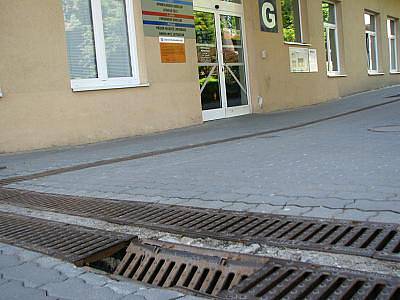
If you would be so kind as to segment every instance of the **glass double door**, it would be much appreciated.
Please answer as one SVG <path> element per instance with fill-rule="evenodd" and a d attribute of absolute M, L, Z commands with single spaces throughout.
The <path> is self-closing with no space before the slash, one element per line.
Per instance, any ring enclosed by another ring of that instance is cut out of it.
<path fill-rule="evenodd" d="M 196 34 L 196 41 L 198 61 L 199 83 L 200 88 L 203 113 L 203 119 L 207 121 L 246 114 L 250 113 L 248 94 L 245 57 L 244 48 L 244 34 L 241 14 L 223 11 L 219 9 L 203 8 L 198 8 L 194 11 Z"/>

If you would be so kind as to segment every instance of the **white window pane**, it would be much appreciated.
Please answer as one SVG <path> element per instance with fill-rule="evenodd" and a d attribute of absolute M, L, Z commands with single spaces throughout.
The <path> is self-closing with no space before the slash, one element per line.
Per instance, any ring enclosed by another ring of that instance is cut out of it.
<path fill-rule="evenodd" d="M 339 70 L 337 50 L 336 31 L 333 29 L 329 29 L 330 44 L 331 64 L 331 70 L 329 71 L 333 71 L 337 72 Z"/>
<path fill-rule="evenodd" d="M 109 78 L 122 77 L 131 77 L 132 73 L 127 25 L 127 20 L 124 0 L 101 0 L 103 18 L 104 34 L 108 74 Z"/>
<path fill-rule="evenodd" d="M 374 31 L 376 30 L 375 25 L 376 27 L 375 20 L 376 19 L 374 15 L 368 14 L 366 12 L 365 17 L 365 27 L 367 31 Z"/>
<path fill-rule="evenodd" d="M 63 6 L 67 47 L 71 79 L 80 79 L 97 78 L 96 57 L 93 30 L 93 24 L 91 14 L 91 9 L 90 0 L 63 0 Z"/>
<path fill-rule="evenodd" d="M 391 70 L 396 70 L 397 68 L 397 51 L 396 42 L 393 38 L 391 41 L 390 39 L 390 52 L 391 56 L 390 58 L 391 66 Z"/>
<path fill-rule="evenodd" d="M 371 48 L 371 70 L 377 70 L 377 56 L 376 41 L 376 37 L 374 36 L 370 36 Z"/>

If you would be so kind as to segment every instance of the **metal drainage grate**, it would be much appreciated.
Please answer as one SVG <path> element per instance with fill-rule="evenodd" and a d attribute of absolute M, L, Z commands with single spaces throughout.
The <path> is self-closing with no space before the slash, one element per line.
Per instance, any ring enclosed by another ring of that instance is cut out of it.
<path fill-rule="evenodd" d="M 218 210 L 193 208 L 125 201 L 117 201 L 102 199 L 55 195 L 13 190 L 14 196 L 10 196 L 10 190 L 0 188 L 0 201 L 14 205 L 63 213 L 99 219 L 119 224 L 132 225 L 194 237 L 208 237 L 225 240 L 250 242 L 282 247 L 357 255 L 400 262 L 400 226 L 396 224 L 364 222 L 299 217 L 268 214 L 246 213 Z"/>
<path fill-rule="evenodd" d="M 396 300 L 400 299 L 400 282 L 399 278 L 391 277 L 375 274 L 351 271 L 303 263 L 272 259 L 264 267 L 231 289 L 223 291 L 217 296 L 223 299 L 285 299 L 289 300 L 312 299 L 318 299 L 322 300 L 329 299 L 353 299 L 366 300 L 379 299 Z"/>
<path fill-rule="evenodd" d="M 131 243 L 127 250 L 126 255 L 115 271 L 115 275 L 119 275 L 131 279 L 160 287 L 171 288 L 178 288 L 191 291 L 197 294 L 210 295 L 216 296 L 219 292 L 233 287 L 256 271 L 269 260 L 268 258 L 258 257 L 192 247 L 168 243 L 149 241 L 145 241 L 142 243 Z"/>
<path fill-rule="evenodd" d="M 111 233 L 57 222 L 46 221 L 39 219 L 15 215 L 4 213 L 0 213 L 0 241 L 10 244 L 46 254 L 52 256 L 69 261 L 78 266 L 97 261 L 105 257 L 111 256 L 120 250 L 127 247 L 129 243 L 134 237 L 115 233 Z"/>

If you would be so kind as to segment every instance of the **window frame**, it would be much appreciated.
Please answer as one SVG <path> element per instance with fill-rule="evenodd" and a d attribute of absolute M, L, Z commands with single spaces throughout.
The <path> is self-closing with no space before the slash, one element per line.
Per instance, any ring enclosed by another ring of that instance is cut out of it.
<path fill-rule="evenodd" d="M 332 4 L 334 6 L 334 10 L 335 24 L 325 22 L 324 20 L 323 24 L 324 30 L 327 37 L 327 40 L 326 44 L 329 49 L 326 49 L 328 55 L 328 59 L 327 74 L 330 75 L 340 75 L 341 73 L 341 64 L 339 40 L 338 27 L 337 9 L 337 5 L 335 2 L 331 1 L 322 1 L 322 3 Z M 336 45 L 336 53 L 338 70 L 334 71 L 329 69 L 329 64 L 332 64 L 332 51 L 330 41 L 330 30 L 333 29 L 335 33 Z"/>
<path fill-rule="evenodd" d="M 387 32 L 388 36 L 389 56 L 389 68 L 390 72 L 397 72 L 399 71 L 399 67 L 398 46 L 398 24 L 399 24 L 397 19 L 388 16 L 387 21 Z M 395 47 L 395 69 L 392 69 L 392 50 L 391 43 L 393 40 Z M 390 22 L 394 21 L 394 35 L 391 34 L 391 26 Z"/>
<path fill-rule="evenodd" d="M 365 22 L 365 15 L 369 15 L 374 17 L 374 25 L 375 31 L 367 30 L 365 28 L 365 33 L 368 37 L 368 46 L 369 48 L 367 52 L 368 73 L 375 74 L 379 73 L 380 64 L 379 62 L 379 58 L 378 37 L 378 26 L 377 28 L 378 22 L 377 23 L 378 18 L 378 14 L 368 11 L 364 11 L 364 29 L 366 25 Z M 372 60 L 371 49 L 372 51 L 371 42 L 371 37 L 372 35 L 375 39 L 374 45 L 375 51 L 375 52 L 376 69 L 372 69 L 373 62 Z"/>
<path fill-rule="evenodd" d="M 90 0 L 91 6 L 91 12 L 95 50 L 97 74 L 97 78 L 81 79 L 71 79 L 71 87 L 73 91 L 82 91 L 108 89 L 125 88 L 141 86 L 140 82 L 138 61 L 135 23 L 134 14 L 133 0 L 124 0 L 125 6 L 127 30 L 132 77 L 123 77 L 109 78 L 108 74 L 104 35 L 103 15 L 102 14 L 101 0 Z"/>
<path fill-rule="evenodd" d="M 291 0 L 293 1 L 297 1 L 298 8 L 299 26 L 299 31 L 300 41 L 286 41 L 283 32 L 284 28 L 282 24 L 282 36 L 285 44 L 300 45 L 306 44 L 304 38 L 303 22 L 302 7 L 302 0 Z M 281 4 L 281 19 L 283 23 L 282 4 L 281 2 Z"/>

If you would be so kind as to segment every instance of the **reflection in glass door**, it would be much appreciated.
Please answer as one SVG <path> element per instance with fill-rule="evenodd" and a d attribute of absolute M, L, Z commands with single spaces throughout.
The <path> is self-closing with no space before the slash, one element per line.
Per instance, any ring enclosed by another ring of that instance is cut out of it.
<path fill-rule="evenodd" d="M 199 82 L 204 120 L 210 120 L 250 113 L 246 77 L 246 70 L 242 21 L 241 15 L 231 14 L 221 10 L 208 8 L 194 11 L 195 20 L 197 52 L 198 60 Z"/>
<path fill-rule="evenodd" d="M 242 36 L 243 32 L 241 28 L 241 18 L 236 16 L 224 15 L 220 15 L 221 32 L 223 55 L 223 65 L 225 80 L 227 104 L 227 107 L 232 107 L 248 105 L 246 82 L 246 73 L 244 60 L 243 43 Z"/>
<path fill-rule="evenodd" d="M 195 13 L 197 54 L 198 58 L 199 79 L 201 95 L 202 107 L 203 110 L 221 109 L 222 108 L 219 72 L 219 64 L 217 46 L 216 35 L 215 18 L 213 13 L 207 12 L 197 11 Z"/>

